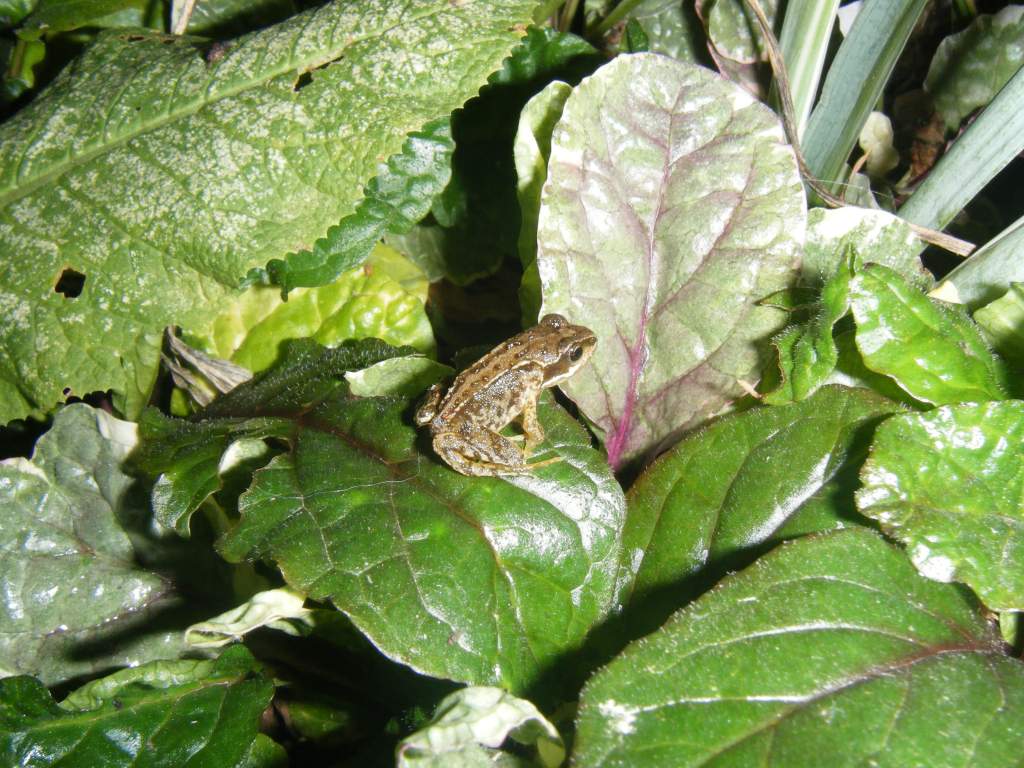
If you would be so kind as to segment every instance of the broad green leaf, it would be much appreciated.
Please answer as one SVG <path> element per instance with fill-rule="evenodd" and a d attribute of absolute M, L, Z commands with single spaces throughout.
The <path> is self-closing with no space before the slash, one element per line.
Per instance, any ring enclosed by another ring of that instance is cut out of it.
<path fill-rule="evenodd" d="M 629 12 L 628 18 L 640 23 L 649 40 L 649 52 L 664 54 L 683 61 L 700 62 L 707 58 L 705 33 L 691 3 L 681 3 L 676 0 L 640 0 Z"/>
<path fill-rule="evenodd" d="M 907 414 L 888 420 L 878 429 L 870 458 L 861 471 L 862 488 L 856 493 L 859 511 L 879 521 L 886 532 L 907 545 L 910 556 L 922 574 L 938 581 L 960 581 L 969 584 L 993 610 L 1024 610 L 1024 401 L 1008 401 L 942 407 L 923 414 Z"/>
<path fill-rule="evenodd" d="M 446 263 L 445 254 L 445 231 L 440 226 L 419 224 L 403 235 L 388 234 L 384 239 L 385 244 L 397 251 L 421 270 L 429 282 L 438 281 L 445 276 Z"/>
<path fill-rule="evenodd" d="M 518 242 L 518 250 L 524 273 L 519 293 L 524 327 L 529 327 L 538 321 L 541 302 L 541 290 L 536 263 L 537 243 L 537 228 L 543 186 L 547 178 L 547 166 L 551 148 L 551 138 L 555 125 L 561 117 L 565 103 L 572 91 L 572 86 L 560 81 L 553 81 L 527 102 L 521 114 L 513 148 L 517 177 L 517 189 L 521 220 Z"/>
<path fill-rule="evenodd" d="M 33 11 L 25 20 L 17 35 L 25 39 L 36 39 L 46 34 L 71 30 L 90 25 L 106 16 L 137 4 L 137 0 L 40 0 Z"/>
<path fill-rule="evenodd" d="M 659 631 L 635 643 L 588 682 L 582 694 L 573 753 L 574 764 L 597 768 L 612 766 L 849 766 L 864 765 L 997 768 L 1017 761 L 1024 728 L 1024 664 L 1005 655 L 993 629 L 961 589 L 920 578 L 902 552 L 867 530 L 850 530 L 804 538 L 779 547 L 672 617 Z"/>
<path fill-rule="evenodd" d="M 623 559 L 632 607 L 642 606 L 658 623 L 690 596 L 684 580 L 709 566 L 717 574 L 726 567 L 734 567 L 737 556 L 751 558 L 760 547 L 815 531 L 839 528 L 857 519 L 853 497 L 857 471 L 866 454 L 874 425 L 900 406 L 866 390 L 827 386 L 808 399 L 794 405 L 760 408 L 726 417 L 681 442 L 648 468 L 629 491 L 627 524 L 623 536 Z"/>
<path fill-rule="evenodd" d="M 850 305 L 856 324 L 856 343 L 866 366 L 873 371 L 892 377 L 911 397 L 936 405 L 968 401 L 998 400 L 1005 398 L 1000 365 L 976 327 L 959 306 L 945 305 L 930 299 L 905 281 L 893 270 L 879 264 L 870 264 L 858 271 L 850 283 Z"/>
<path fill-rule="evenodd" d="M 31 13 L 38 4 L 39 0 L 0 0 L 0 25 L 5 26 L 12 26 L 20 21 Z"/>
<path fill-rule="evenodd" d="M 518 766 L 537 765 L 543 768 L 558 768 L 564 760 L 565 751 L 560 734 L 531 702 L 517 698 L 498 688 L 488 687 L 469 687 L 451 694 L 439 704 L 432 720 L 427 726 L 402 740 L 396 750 L 396 763 L 399 768 L 436 768 L 482 766 Z M 519 762 L 513 755 L 498 750 L 507 740 L 536 749 L 537 761 Z"/>
<path fill-rule="evenodd" d="M 210 495 L 221 489 L 224 471 L 234 463 L 234 453 L 239 449 L 248 452 L 252 443 L 268 437 L 285 438 L 290 432 L 289 422 L 277 416 L 277 402 L 290 403 L 291 396 L 309 402 L 320 399 L 335 391 L 345 373 L 360 370 L 392 357 L 413 352 L 410 348 L 396 349 L 376 340 L 344 343 L 335 349 L 324 349 L 310 339 L 300 339 L 284 345 L 279 365 L 217 399 L 202 413 L 187 420 L 165 418 L 153 408 L 144 412 L 140 425 L 143 439 L 142 451 L 135 457 L 140 467 L 158 477 L 153 490 L 153 508 L 158 522 L 188 537 L 190 516 Z M 208 417 L 229 416 L 235 419 L 199 421 L 203 413 Z"/>
<path fill-rule="evenodd" d="M 835 273 L 848 247 L 853 247 L 862 261 L 882 264 L 895 270 L 917 287 L 928 290 L 933 284 L 932 276 L 922 265 L 919 257 L 923 244 L 904 221 L 888 212 L 854 207 L 845 207 L 836 209 L 814 208 L 808 214 L 806 243 L 803 256 L 801 280 L 811 286 L 818 287 Z"/>
<path fill-rule="evenodd" d="M 978 108 L 986 106 L 999 91 L 1024 64 L 1024 48 L 1020 45 L 1024 34 L 1024 6 L 1011 5 L 992 15 L 979 15 L 966 29 L 943 40 L 936 51 L 925 79 L 925 87 L 932 96 L 937 112 L 942 116 L 948 130 L 954 131 L 966 117 Z"/>
<path fill-rule="evenodd" d="M 58 706 L 43 685 L 30 677 L 0 679 L 0 757 L 6 765 L 45 766 L 166 766 L 170 768 L 186 765 L 244 766 L 258 731 L 260 714 L 269 705 L 274 688 L 245 647 L 235 645 L 213 661 L 154 662 L 97 680 L 73 692 Z"/>
<path fill-rule="evenodd" d="M 719 53 L 732 60 L 748 64 L 767 59 L 767 54 L 756 17 L 742 0 L 716 0 L 711 6 L 708 22 L 708 35 Z M 766 0 L 760 4 L 777 35 L 782 18 L 776 19 L 777 11 L 777 0 Z"/>
<path fill-rule="evenodd" d="M 1024 366 L 1024 283 L 1011 283 L 1010 288 L 1002 297 L 974 311 L 973 317 L 994 347 L 1005 358 L 1018 366 Z"/>
<path fill-rule="evenodd" d="M 417 354 L 384 360 L 361 370 L 345 373 L 345 379 L 349 386 L 351 393 L 359 397 L 369 397 L 385 395 L 400 395 L 408 397 L 417 397 L 434 384 L 453 374 L 453 370 L 448 366 Z"/>
<path fill-rule="evenodd" d="M 160 333 L 170 323 L 202 336 L 248 269 L 293 251 L 310 248 L 331 227 L 355 211 L 380 162 L 401 150 L 406 135 L 449 113 L 472 95 L 514 46 L 534 4 L 525 0 L 456 5 L 444 0 L 416 0 L 403 4 L 371 0 L 358 6 L 336 1 L 204 53 L 192 39 L 118 31 L 104 34 L 42 94 L 0 128 L 0 344 L 7 352 L 0 364 L 0 421 L 46 410 L 68 389 L 77 394 L 113 388 L 130 415 L 147 399 L 157 369 Z M 70 299 L 53 290 L 66 269 L 85 275 L 81 294 Z"/>
<path fill-rule="evenodd" d="M 185 640 L 191 646 L 197 648 L 215 648 L 239 641 L 248 633 L 262 627 L 269 627 L 290 634 L 299 634 L 298 624 L 312 625 L 313 610 L 304 607 L 305 597 L 287 588 L 259 592 L 241 605 L 211 619 L 191 625 L 185 632 Z"/>
<path fill-rule="evenodd" d="M 187 34 L 216 38 L 236 35 L 277 22 L 296 12 L 298 3 L 294 0 L 200 0 L 194 4 L 187 30 Z M 172 17 L 172 29 L 175 21 Z"/>
<path fill-rule="evenodd" d="M 400 234 L 407 231 L 428 213 L 435 197 L 443 191 L 451 176 L 452 153 L 454 148 L 449 117 L 444 117 L 411 134 L 403 146 L 403 150 L 378 167 L 376 177 L 364 188 L 364 196 L 354 212 L 329 229 L 325 236 L 316 241 L 311 249 L 290 254 L 284 259 L 271 260 L 265 269 L 254 269 L 247 277 L 247 282 L 279 285 L 284 296 L 297 287 L 323 286 L 365 261 L 378 241 L 389 232 Z"/>
<path fill-rule="evenodd" d="M 521 690 L 533 684 L 563 656 L 579 647 L 589 629 L 606 615 L 612 605 L 624 507 L 622 493 L 600 453 L 591 448 L 589 434 L 549 398 L 542 400 L 540 418 L 548 437 L 535 460 L 559 456 L 564 460 L 528 475 L 505 478 L 467 478 L 452 471 L 428 450 L 428 442 L 408 424 L 413 402 L 401 397 L 354 398 L 340 374 L 402 352 L 371 341 L 320 352 L 299 344 L 277 368 L 222 397 L 189 422 L 156 424 L 145 465 L 166 475 L 158 487 L 175 491 L 154 503 L 181 530 L 192 507 L 215 487 L 219 455 L 233 440 L 259 433 L 287 441 L 288 448 L 255 474 L 252 485 L 240 500 L 241 521 L 218 545 L 229 561 L 260 558 L 277 563 L 288 585 L 315 600 L 331 600 L 385 655 L 430 675 Z M 200 476 L 208 483 L 197 492 Z"/>
<path fill-rule="evenodd" d="M 590 364 L 562 387 L 602 432 L 611 466 L 619 468 L 717 412 L 743 393 L 737 379 L 759 379 L 765 338 L 781 326 L 784 314 L 757 301 L 789 285 L 795 275 L 805 227 L 804 197 L 793 157 L 774 114 L 739 88 L 699 67 L 652 54 L 621 55 L 575 89 L 555 130 L 539 222 L 538 263 L 546 312 L 559 312 L 592 328 L 600 339 Z"/>
<path fill-rule="evenodd" d="M 925 0 L 889 0 L 863 4 L 849 33 L 843 41 L 829 69 L 818 102 L 809 119 L 803 139 L 803 150 L 810 171 L 817 179 L 834 188 L 845 179 L 845 164 L 867 118 L 876 105 L 899 57 L 925 6 Z"/>
<path fill-rule="evenodd" d="M 213 355 L 228 359 L 255 372 L 264 370 L 277 360 L 281 343 L 288 339 L 309 337 L 326 346 L 336 346 L 347 339 L 380 338 L 395 346 L 407 344 L 423 352 L 432 352 L 434 348 L 433 334 L 421 299 L 408 293 L 381 270 L 357 267 L 330 284 L 319 288 L 293 290 L 285 302 L 278 290 L 267 287 L 251 288 L 229 303 L 211 322 L 209 335 L 195 339 Z"/>
<path fill-rule="evenodd" d="M 160 625 L 155 618 L 175 606 L 171 582 L 138 564 L 138 554 L 126 530 L 145 510 L 145 496 L 132 489 L 133 479 L 122 470 L 122 462 L 136 445 L 136 427 L 83 404 L 64 407 L 55 417 L 53 427 L 39 439 L 32 460 L 13 459 L 0 463 L 0 567 L 4 584 L 0 613 L 0 674 L 31 674 L 50 684 L 120 665 L 176 656 L 182 648 L 180 634 Z"/>

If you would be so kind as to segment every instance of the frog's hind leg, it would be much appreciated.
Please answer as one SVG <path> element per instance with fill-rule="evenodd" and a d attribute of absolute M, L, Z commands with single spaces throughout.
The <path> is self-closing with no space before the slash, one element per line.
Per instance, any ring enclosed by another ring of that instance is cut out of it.
<path fill-rule="evenodd" d="M 510 440 L 494 432 L 487 431 L 471 441 L 454 432 L 443 433 L 436 436 L 434 440 L 434 449 L 451 467 L 462 474 L 472 476 L 489 476 L 511 474 L 522 474 L 528 472 L 529 468 L 525 463 L 521 448 Z"/>

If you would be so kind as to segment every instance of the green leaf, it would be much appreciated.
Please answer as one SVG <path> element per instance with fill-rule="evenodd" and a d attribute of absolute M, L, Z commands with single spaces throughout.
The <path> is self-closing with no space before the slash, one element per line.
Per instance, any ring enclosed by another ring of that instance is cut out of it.
<path fill-rule="evenodd" d="M 773 113 L 737 87 L 699 67 L 652 54 L 621 55 L 573 90 L 554 134 L 539 223 L 538 262 L 546 312 L 559 312 L 592 328 L 600 339 L 590 364 L 562 387 L 601 431 L 612 467 L 635 460 L 720 410 L 743 393 L 737 379 L 757 380 L 764 361 L 762 339 L 780 327 L 785 314 L 757 302 L 790 283 L 797 268 L 805 226 L 804 197 L 792 154 Z"/>
<path fill-rule="evenodd" d="M 994 347 L 1002 356 L 1019 367 L 1024 366 L 1024 283 L 1011 283 L 1010 288 L 1002 297 L 974 311 L 973 317 Z"/>
<path fill-rule="evenodd" d="M 288 449 L 255 474 L 253 484 L 240 500 L 241 521 L 218 545 L 229 561 L 259 558 L 276 561 L 288 585 L 313 599 L 333 601 L 387 656 L 430 675 L 521 690 L 533 684 L 564 655 L 578 648 L 589 629 L 606 615 L 612 604 L 624 507 L 622 493 L 600 453 L 591 447 L 588 433 L 547 397 L 542 402 L 539 415 L 548 437 L 537 459 L 556 454 L 565 460 L 530 475 L 505 479 L 463 477 L 424 451 L 426 443 L 408 423 L 412 402 L 400 397 L 352 397 L 340 374 L 402 352 L 371 341 L 318 352 L 307 345 L 295 347 L 278 368 L 222 397 L 189 423 L 165 424 L 147 449 L 146 466 L 172 479 L 164 484 L 181 491 L 155 500 L 159 513 L 182 528 L 190 508 L 217 484 L 218 451 L 258 430 L 288 442 Z M 208 484 L 196 493 L 197 477 Z"/>
<path fill-rule="evenodd" d="M 628 20 L 640 23 L 648 40 L 650 52 L 663 54 L 680 60 L 698 63 L 707 58 L 705 33 L 691 3 L 681 3 L 676 0 L 642 0 L 629 11 Z"/>
<path fill-rule="evenodd" d="M 0 25 L 5 27 L 15 25 L 31 13 L 38 4 L 39 0 L 0 0 Z"/>
<path fill-rule="evenodd" d="M 1021 217 L 986 244 L 948 274 L 937 290 L 938 292 L 953 288 L 958 301 L 974 310 L 1002 296 L 1013 282 L 1024 282 L 1024 260 L 1017 257 L 1024 246 L 1024 217 Z"/>
<path fill-rule="evenodd" d="M 30 766 L 83 765 L 110 767 L 206 765 L 243 766 L 257 735 L 260 715 L 270 702 L 273 687 L 245 647 L 235 645 L 213 661 L 154 662 L 97 680 L 72 693 L 58 706 L 40 682 L 26 676 L 0 680 L 0 752 L 5 764 Z"/>
<path fill-rule="evenodd" d="M 421 299 L 408 293 L 382 271 L 360 267 L 346 273 L 329 285 L 313 289 L 295 289 L 286 302 L 277 290 L 266 287 L 251 288 L 239 296 L 211 321 L 209 335 L 194 339 L 205 349 L 215 356 L 226 358 L 255 372 L 265 370 L 277 360 L 281 343 L 289 339 L 310 337 L 325 346 L 335 346 L 348 339 L 379 338 L 395 346 L 407 344 L 422 352 L 432 352 L 435 346 L 431 326 Z"/>
<path fill-rule="evenodd" d="M 296 625 L 302 624 L 308 626 L 313 625 L 312 610 L 304 607 L 305 597 L 287 588 L 259 592 L 244 603 L 216 617 L 192 625 L 185 630 L 186 641 L 192 648 L 215 648 L 239 641 L 247 634 L 262 627 L 277 629 L 288 634 L 296 635 L 301 632 Z"/>
<path fill-rule="evenodd" d="M 328 396 L 342 385 L 339 381 L 347 372 L 363 369 L 394 356 L 413 352 L 409 349 L 395 349 L 378 340 L 347 342 L 334 349 L 325 349 L 308 338 L 285 344 L 278 365 L 222 396 L 190 420 L 168 419 L 152 408 L 144 412 L 140 425 L 143 441 L 142 449 L 135 458 L 141 468 L 158 476 L 153 492 L 153 507 L 158 522 L 188 537 L 190 516 L 209 496 L 221 488 L 223 467 L 233 463 L 224 457 L 237 448 L 246 449 L 253 441 L 271 437 L 285 438 L 290 430 L 289 422 L 277 416 L 276 405 L 291 403 L 291 397 L 310 402 Z"/>
<path fill-rule="evenodd" d="M 138 0 L 39 0 L 34 10 L 24 21 L 18 32 L 19 37 L 29 40 L 35 40 L 45 34 L 67 31 L 91 25 L 104 17 L 136 4 Z"/>
<path fill-rule="evenodd" d="M 516 762 L 508 762 L 513 756 L 498 750 L 507 740 L 537 749 L 537 762 L 528 764 L 551 768 L 558 768 L 564 760 L 565 751 L 560 734 L 531 702 L 512 696 L 499 688 L 487 687 L 469 687 L 449 695 L 439 704 L 432 720 L 426 727 L 403 739 L 396 749 L 397 768 L 438 768 L 495 765 L 521 765 Z"/>
<path fill-rule="evenodd" d="M 281 21 L 296 12 L 296 0 L 202 0 L 194 4 L 191 18 L 188 23 L 187 34 L 216 38 L 222 38 L 236 35 Z"/>
<path fill-rule="evenodd" d="M 781 546 L 677 614 L 659 631 L 635 643 L 588 682 L 582 694 L 572 762 L 589 767 L 734 765 L 785 766 L 856 765 L 1003 766 L 1018 760 L 1024 702 L 1024 665 L 1003 653 L 999 638 L 962 590 L 920 578 L 903 554 L 870 531 L 852 530 L 809 537 Z"/>
<path fill-rule="evenodd" d="M 803 136 L 807 121 L 817 95 L 836 20 L 839 0 L 825 0 L 812 3 L 794 3 L 786 4 L 779 44 L 786 66 L 794 109 L 794 121 L 797 127 L 798 136 Z M 777 82 L 773 86 L 773 92 L 777 92 Z"/>
<path fill-rule="evenodd" d="M 817 104 L 810 117 L 803 139 L 803 150 L 809 168 L 814 177 L 833 187 L 845 180 L 845 164 L 870 113 L 875 107 L 898 59 L 925 6 L 925 0 L 891 0 L 863 4 L 849 33 L 843 41 L 830 67 Z"/>
<path fill-rule="evenodd" d="M 290 254 L 283 259 L 270 260 L 266 268 L 251 271 L 247 278 L 249 283 L 267 283 L 280 286 L 283 297 L 297 287 L 323 286 L 364 262 L 377 242 L 387 233 L 403 234 L 428 213 L 435 197 L 443 191 L 451 176 L 451 164 L 454 147 L 449 117 L 429 123 L 422 131 L 411 133 L 400 152 L 378 167 L 378 175 L 364 188 L 364 197 L 353 212 L 314 243 L 312 249 Z"/>
<path fill-rule="evenodd" d="M 371 397 L 385 395 L 397 395 L 409 397 L 417 397 L 434 384 L 454 374 L 452 368 L 425 357 L 414 355 L 410 355 L 381 361 L 364 369 L 346 373 L 345 378 L 352 394 L 361 397 Z"/>
<path fill-rule="evenodd" d="M 731 60 L 748 64 L 766 59 L 767 55 L 757 19 L 742 0 L 718 0 L 712 4 L 708 20 L 708 34 L 719 53 Z M 760 3 L 776 34 L 782 18 L 777 18 L 777 0 L 766 0 Z"/>
<path fill-rule="evenodd" d="M 812 532 L 842 527 L 857 519 L 853 499 L 857 471 L 866 454 L 874 425 L 900 407 L 868 390 L 825 387 L 805 401 L 793 405 L 755 409 L 718 420 L 694 436 L 686 438 L 645 471 L 630 490 L 627 501 L 629 512 L 623 536 L 624 581 L 631 584 L 631 608 L 641 605 L 645 626 L 650 631 L 693 593 L 685 580 L 707 568 L 718 574 L 741 558 L 749 559 L 763 547 Z"/>
<path fill-rule="evenodd" d="M 53 427 L 39 439 L 32 460 L 13 459 L 0 463 L 0 501 L 3 523 L 0 529 L 0 570 L 4 575 L 3 599 L 0 603 L 0 674 L 32 674 L 51 684 L 119 665 L 175 656 L 182 648 L 181 636 L 156 619 L 175 605 L 171 582 L 138 564 L 139 556 L 125 527 L 147 512 L 145 501 L 121 466 L 136 444 L 136 427 L 83 404 L 64 407 L 55 417 Z"/>
<path fill-rule="evenodd" d="M 999 91 L 1024 64 L 1024 48 L 1020 45 L 1024 29 L 1024 6 L 1012 5 L 1002 9 L 994 15 L 980 15 L 963 31 L 945 38 L 936 51 L 925 79 L 925 87 L 932 96 L 936 110 L 942 117 L 949 131 L 955 130 L 965 118 L 978 108 L 986 106 Z"/>
<path fill-rule="evenodd" d="M 924 414 L 908 414 L 888 420 L 879 428 L 870 456 L 861 473 L 863 488 L 856 494 L 859 511 L 879 521 L 886 532 L 904 543 L 921 574 L 940 581 L 963 581 L 973 588 L 993 611 L 1024 610 L 1024 401 L 1007 401 L 942 407 Z"/>
<path fill-rule="evenodd" d="M 553 81 L 527 102 L 521 113 L 513 149 L 517 178 L 517 189 L 521 220 L 518 242 L 518 252 L 525 271 L 519 294 L 524 327 L 528 327 L 538 322 L 541 303 L 541 290 L 536 263 L 537 241 L 537 227 L 541 203 L 542 190 L 547 177 L 547 166 L 551 148 L 551 138 L 556 124 L 561 117 L 565 103 L 572 91 L 572 86 L 560 81 Z"/>
<path fill-rule="evenodd" d="M 924 402 L 937 405 L 975 400 L 979 401 L 1005 399 L 999 360 L 994 357 L 977 328 L 966 315 L 961 307 L 941 304 L 930 299 L 908 284 L 893 270 L 879 264 L 868 264 L 850 281 L 850 305 L 856 324 L 856 343 L 866 366 L 873 371 L 890 376 L 911 396 Z"/>
<path fill-rule="evenodd" d="M 315 240 L 356 209 L 380 162 L 400 151 L 407 134 L 445 116 L 471 96 L 514 46 L 534 4 L 525 0 L 502 0 L 484 5 L 422 0 L 403 5 L 371 0 L 356 15 L 348 2 L 332 2 L 203 54 L 193 39 L 121 31 L 104 33 L 33 102 L 0 127 L 0 254 L 0 342 L 7 351 L 0 363 L 0 421 L 48 409 L 68 387 L 76 395 L 113 388 L 122 398 L 125 413 L 136 413 L 147 399 L 158 365 L 160 334 L 169 323 L 201 336 L 247 270 L 289 252 L 312 247 Z M 70 299 L 53 290 L 65 269 L 85 276 L 81 295 Z"/>

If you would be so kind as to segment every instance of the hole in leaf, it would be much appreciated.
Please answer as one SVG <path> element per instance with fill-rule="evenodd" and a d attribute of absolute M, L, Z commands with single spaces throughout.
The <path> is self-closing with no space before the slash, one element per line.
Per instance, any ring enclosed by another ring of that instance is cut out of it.
<path fill-rule="evenodd" d="M 61 294 L 67 299 L 73 299 L 78 297 L 82 292 L 86 278 L 84 274 L 68 267 L 63 270 L 54 287 L 54 291 Z"/>
<path fill-rule="evenodd" d="M 308 71 L 300 74 L 293 85 L 293 91 L 298 92 L 312 82 L 312 73 Z"/>

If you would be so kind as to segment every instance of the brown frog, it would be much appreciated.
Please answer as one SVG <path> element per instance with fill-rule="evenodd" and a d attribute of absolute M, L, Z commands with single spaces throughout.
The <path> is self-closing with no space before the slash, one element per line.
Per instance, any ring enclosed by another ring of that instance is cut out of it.
<path fill-rule="evenodd" d="M 526 463 L 532 450 L 544 440 L 544 433 L 537 417 L 537 399 L 543 389 L 557 385 L 572 376 L 590 357 L 597 340 L 593 332 L 582 326 L 570 324 L 562 315 L 548 314 L 537 325 L 507 340 L 459 374 L 444 394 L 442 385 L 433 385 L 416 415 L 416 423 L 430 427 L 435 452 L 455 470 L 465 475 L 482 476 L 526 473 L 535 468 L 558 461 L 560 457 L 532 464 Z M 523 436 L 505 437 L 499 431 L 520 416 Z"/>

